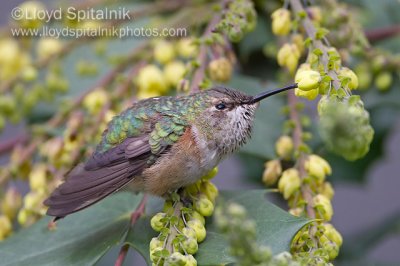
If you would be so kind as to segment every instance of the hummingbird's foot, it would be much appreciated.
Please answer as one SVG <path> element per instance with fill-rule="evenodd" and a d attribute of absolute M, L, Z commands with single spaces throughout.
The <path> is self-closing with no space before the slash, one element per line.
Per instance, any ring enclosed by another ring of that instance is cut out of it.
<path fill-rule="evenodd" d="M 183 203 L 184 207 L 188 207 L 193 204 L 192 200 L 185 192 L 184 187 L 182 187 L 177 190 L 177 194 L 179 194 L 181 202 Z"/>

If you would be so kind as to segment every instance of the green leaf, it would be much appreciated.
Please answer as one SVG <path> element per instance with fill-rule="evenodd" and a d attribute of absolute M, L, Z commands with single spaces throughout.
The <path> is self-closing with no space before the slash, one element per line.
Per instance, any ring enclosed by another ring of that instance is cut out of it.
<path fill-rule="evenodd" d="M 266 197 L 266 190 L 248 190 L 246 191 L 221 191 L 219 200 L 228 201 L 233 201 L 242 205 L 246 208 L 249 217 L 256 221 L 258 241 L 261 244 L 268 245 L 275 254 L 284 251 L 288 251 L 292 239 L 296 232 L 311 221 L 309 220 L 293 216 L 267 201 Z M 219 233 L 211 219 L 209 219 L 206 226 L 207 232 L 207 236 L 205 241 L 199 245 L 199 250 L 195 257 L 198 261 L 198 265 L 223 265 L 233 263 L 234 259 L 229 254 L 229 246 L 223 234 Z M 152 230 L 150 226 L 151 215 L 147 214 L 138 221 L 127 235 L 126 242 L 142 254 L 150 266 L 149 253 L 149 243 L 152 237 L 157 236 L 157 233 Z M 145 210 L 149 213 L 156 213 L 158 210 L 154 207 L 148 206 Z"/>
<path fill-rule="evenodd" d="M 283 96 L 276 95 L 262 101 L 257 111 L 254 123 L 252 137 L 249 141 L 240 151 L 255 156 L 265 159 L 274 157 L 275 153 L 274 148 L 276 139 L 281 135 L 283 122 L 285 117 L 281 114 L 281 110 L 284 104 Z M 236 75 L 229 84 L 229 86 L 244 92 L 250 95 L 255 95 L 267 89 L 258 79 L 242 75 Z M 272 89 L 277 86 L 267 86 Z"/>
<path fill-rule="evenodd" d="M 64 219 L 57 222 L 57 229 L 53 231 L 47 230 L 47 225 L 51 218 L 45 217 L 29 228 L 23 229 L 5 241 L 0 243 L 1 266 L 12 265 L 93 265 L 113 246 L 119 243 L 128 228 L 130 219 L 130 214 L 137 206 L 141 199 L 140 195 L 135 196 L 130 193 L 125 192 L 114 195 L 86 210 L 68 216 Z"/>

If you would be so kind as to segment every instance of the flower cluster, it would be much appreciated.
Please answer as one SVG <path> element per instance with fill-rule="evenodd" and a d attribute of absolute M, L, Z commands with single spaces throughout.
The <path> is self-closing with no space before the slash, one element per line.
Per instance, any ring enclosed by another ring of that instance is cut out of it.
<path fill-rule="evenodd" d="M 217 168 L 215 168 L 197 182 L 184 188 L 180 195 L 176 194 L 171 195 L 170 199 L 165 202 L 163 211 L 154 215 L 151 220 L 151 226 L 155 231 L 160 232 L 158 236 L 153 238 L 150 243 L 150 257 L 152 262 L 156 265 L 181 265 L 188 266 L 197 265 L 197 262 L 193 256 L 198 250 L 198 244 L 204 241 L 206 237 L 205 218 L 213 214 L 215 200 L 218 195 L 218 189 L 209 180 L 217 174 Z"/>
<path fill-rule="evenodd" d="M 243 38 L 245 34 L 253 30 L 256 25 L 257 15 L 252 1 L 246 0 L 237 0 L 235 1 L 229 1 L 227 9 L 224 12 L 223 17 L 220 22 L 216 25 L 215 29 L 226 34 L 231 42 L 239 42 Z"/>
<path fill-rule="evenodd" d="M 197 48 L 194 39 L 188 38 L 178 40 L 177 42 L 162 40 L 155 42 L 153 52 L 153 58 L 155 63 L 147 65 L 140 69 L 138 75 L 134 80 L 138 88 L 137 97 L 140 99 L 162 95 L 164 95 L 169 92 L 171 88 L 176 88 L 183 85 L 183 90 L 187 90 L 187 86 L 185 86 L 183 79 L 187 71 L 187 60 L 192 58 L 195 56 Z"/>
<path fill-rule="evenodd" d="M 256 225 L 253 220 L 249 219 L 245 209 L 241 205 L 234 203 L 227 203 L 229 204 L 222 205 L 217 208 L 215 215 L 215 222 L 222 233 L 224 233 L 229 242 L 231 254 L 236 258 L 236 264 L 244 266 L 262 265 L 277 266 L 300 266 L 298 262 L 294 261 L 291 254 L 287 252 L 283 252 L 273 256 L 270 248 L 264 245 L 260 245 L 256 242 L 257 238 L 256 231 Z"/>

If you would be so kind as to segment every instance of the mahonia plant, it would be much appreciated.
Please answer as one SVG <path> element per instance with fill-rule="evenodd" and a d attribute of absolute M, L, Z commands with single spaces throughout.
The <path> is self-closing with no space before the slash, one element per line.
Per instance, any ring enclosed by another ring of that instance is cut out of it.
<path fill-rule="evenodd" d="M 226 237 L 230 246 L 230 252 L 236 259 L 237 265 L 246 266 L 262 266 L 299 266 L 300 264 L 293 259 L 292 255 L 288 251 L 273 255 L 269 247 L 257 244 L 256 225 L 254 221 L 248 218 L 247 212 L 244 207 L 236 203 L 231 202 L 226 204 L 220 204 L 216 211 L 214 219 L 219 229 Z"/>
<path fill-rule="evenodd" d="M 268 187 L 275 186 L 287 202 L 292 215 L 311 218 L 312 222 L 299 231 L 292 240 L 290 251 L 274 255 L 269 247 L 257 244 L 256 227 L 242 206 L 234 203 L 221 204 L 216 210 L 215 222 L 228 241 L 231 253 L 239 265 L 329 265 L 338 255 L 343 241 L 341 235 L 330 222 L 333 215 L 332 199 L 335 191 L 327 178 L 332 172 L 331 166 L 322 156 L 315 153 L 307 143 L 313 137 L 308 131 L 311 121 L 299 99 L 314 100 L 320 97 L 318 107 L 320 136 L 329 150 L 351 161 L 361 158 L 368 152 L 374 133 L 369 120 L 369 116 L 360 97 L 352 94 L 355 89 L 368 89 L 373 82 L 378 90 L 385 91 L 390 87 L 394 74 L 400 67 L 400 57 L 369 46 L 360 26 L 354 19 L 347 5 L 334 1 L 317 1 L 318 5 L 304 6 L 301 0 L 287 0 L 282 7 L 271 11 L 271 30 L 279 38 L 280 48 L 275 50 L 266 45 L 264 52 L 275 57 L 278 63 L 286 72 L 285 80 L 293 79 L 298 86 L 293 93 L 288 93 L 288 105 L 284 111 L 288 118 L 275 147 L 276 157 L 266 162 L 262 180 Z M 206 25 L 203 34 L 178 39 L 164 38 L 143 41 L 143 45 L 136 48 L 121 58 L 107 53 L 107 40 L 92 38 L 84 41 L 91 43 L 97 56 L 107 60 L 114 68 L 104 79 L 79 97 L 62 101 L 59 111 L 45 123 L 29 126 L 29 136 L 13 148 L 8 165 L 0 170 L 0 184 L 2 188 L 0 223 L 0 241 L 10 236 L 17 226 L 29 227 L 43 216 L 46 210 L 42 203 L 52 190 L 59 185 L 67 172 L 80 161 L 89 156 L 107 124 L 115 115 L 129 106 L 134 101 L 151 97 L 179 93 L 190 93 L 209 88 L 215 83 L 228 83 L 233 75 L 237 59 L 234 44 L 239 42 L 257 26 L 257 1 L 243 0 L 225 0 L 220 3 L 204 3 L 206 12 L 213 11 L 213 17 L 201 16 L 193 22 L 185 16 L 177 16 L 172 24 L 162 19 L 158 23 L 172 26 L 184 23 L 199 30 L 198 25 Z M 62 60 L 79 42 L 46 37 L 32 40 L 1 36 L 0 44 L 0 132 L 7 122 L 17 123 L 40 103 L 48 103 L 69 91 L 69 84 L 61 64 Z M 213 215 L 218 189 L 210 180 L 218 173 L 216 168 L 196 183 L 171 194 L 164 204 L 163 211 L 153 215 L 150 222 L 152 229 L 159 234 L 148 243 L 152 265 L 198 265 L 195 256 L 200 244 L 207 238 L 206 219 Z M 56 23 L 78 29 L 95 29 L 99 27 L 118 26 L 121 21 L 105 22 L 67 19 Z M 97 76 L 100 72 L 95 62 L 78 60 L 73 69 L 82 78 Z M 156 1 L 147 9 L 168 15 L 182 7 L 191 6 L 195 1 L 187 1 L 175 6 L 168 2 Z M 37 29 L 45 25 L 41 19 L 22 19 L 14 22 L 14 26 L 24 29 Z M 38 1 L 26 1 L 18 7 L 30 14 L 47 9 Z M 29 185 L 29 191 L 24 196 L 13 186 L 4 186 L 10 180 L 24 181 Z M 150 11 L 136 12 L 138 16 L 147 15 Z M 354 58 L 356 63 L 353 71 L 349 66 Z"/>
<path fill-rule="evenodd" d="M 181 265 L 190 266 L 197 265 L 197 261 L 193 256 L 198 250 L 198 244 L 205 240 L 206 236 L 205 219 L 213 214 L 215 201 L 218 194 L 218 190 L 214 184 L 209 181 L 217 174 L 218 170 L 216 167 L 195 183 L 185 188 L 178 194 L 176 193 L 171 195 L 170 199 L 166 200 L 164 206 L 163 211 L 154 215 L 151 220 L 151 227 L 160 234 L 151 240 L 149 248 L 151 261 L 156 265 Z"/>

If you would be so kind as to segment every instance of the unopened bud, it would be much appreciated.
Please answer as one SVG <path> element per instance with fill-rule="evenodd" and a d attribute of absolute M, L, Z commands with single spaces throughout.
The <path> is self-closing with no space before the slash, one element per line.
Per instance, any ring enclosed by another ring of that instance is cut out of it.
<path fill-rule="evenodd" d="M 158 232 L 161 231 L 162 228 L 164 228 L 165 223 L 161 220 L 167 215 L 164 213 L 158 213 L 152 217 L 151 222 L 151 226 L 153 229 L 154 230 Z"/>
<path fill-rule="evenodd" d="M 383 91 L 387 90 L 391 85 L 393 79 L 391 73 L 390 73 L 386 71 L 384 72 L 382 72 L 377 75 L 374 82 L 376 87 L 380 90 Z"/>
<path fill-rule="evenodd" d="M 206 195 L 204 195 L 200 194 L 199 199 L 194 202 L 194 207 L 201 215 L 206 216 L 211 216 L 214 210 L 214 204 L 208 199 Z"/>
<path fill-rule="evenodd" d="M 295 88 L 295 95 L 299 97 L 305 98 L 309 100 L 313 100 L 317 97 L 319 93 L 318 89 L 315 89 L 307 91 L 300 90 L 299 88 Z"/>
<path fill-rule="evenodd" d="M 164 64 L 172 60 L 175 56 L 175 51 L 173 46 L 172 43 L 165 41 L 160 41 L 158 42 L 157 42 L 154 48 L 154 58 L 159 62 L 162 64 Z"/>
<path fill-rule="evenodd" d="M 206 175 L 202 177 L 202 179 L 207 180 L 209 180 L 213 178 L 217 175 L 218 171 L 218 167 L 214 167 L 211 171 L 209 171 Z"/>
<path fill-rule="evenodd" d="M 295 77 L 295 82 L 298 83 L 298 89 L 302 90 L 303 91 L 308 91 L 313 90 L 318 88 L 321 80 L 321 76 L 319 72 L 312 70 L 298 70 Z"/>
<path fill-rule="evenodd" d="M 276 35 L 286 35 L 290 32 L 291 28 L 291 24 L 290 11 L 286 9 L 282 8 L 280 8 L 273 12 L 271 16 L 272 20 L 272 32 Z"/>
<path fill-rule="evenodd" d="M 344 78 L 342 77 L 349 78 L 350 80 L 347 85 L 350 90 L 357 89 L 359 84 L 357 75 L 350 69 L 346 67 L 343 67 L 339 72 L 338 74 L 339 78 Z"/>
<path fill-rule="evenodd" d="M 336 245 L 340 247 L 342 245 L 343 241 L 343 239 L 340 233 L 334 228 L 332 224 L 326 223 L 323 225 L 325 230 L 324 233 L 324 235 L 331 241 L 335 243 Z"/>
<path fill-rule="evenodd" d="M 301 182 L 301 181 L 298 170 L 293 168 L 291 168 L 284 171 L 278 183 L 278 188 L 281 193 L 282 193 L 284 198 L 286 199 L 290 198 L 291 195 L 300 188 Z"/>
<path fill-rule="evenodd" d="M 289 136 L 283 135 L 285 136 L 281 136 L 277 141 L 275 145 L 276 152 L 279 157 L 285 159 L 285 160 L 289 160 L 292 156 L 293 151 L 294 147 L 293 140 Z"/>
<path fill-rule="evenodd" d="M 227 58 L 223 57 L 221 58 L 215 59 L 210 62 L 208 68 L 209 73 L 212 80 L 219 82 L 226 82 L 230 80 L 231 79 L 232 71 L 232 64 Z"/>
<path fill-rule="evenodd" d="M 187 226 L 195 231 L 196 235 L 196 238 L 199 243 L 203 241 L 205 239 L 206 235 L 206 230 L 204 226 L 201 221 L 195 219 L 187 222 Z"/>
<path fill-rule="evenodd" d="M 29 182 L 31 190 L 37 191 L 41 191 L 46 189 L 47 180 L 47 166 L 44 164 L 36 164 L 32 170 L 29 176 Z"/>
<path fill-rule="evenodd" d="M 8 216 L 4 215 L 0 215 L 0 241 L 4 240 L 7 237 L 11 234 L 12 230 L 12 225 L 10 220 Z"/>
<path fill-rule="evenodd" d="M 324 182 L 322 185 L 322 187 L 320 193 L 325 196 L 329 199 L 331 200 L 333 198 L 334 194 L 334 190 L 330 182 Z"/>
<path fill-rule="evenodd" d="M 275 184 L 278 178 L 281 174 L 282 173 L 282 169 L 281 165 L 280 160 L 272 160 L 265 163 L 265 169 L 263 173 L 262 181 L 267 185 L 270 186 Z"/>
<path fill-rule="evenodd" d="M 18 210 L 22 205 L 22 198 L 20 193 L 14 188 L 8 188 L 1 203 L 1 209 L 2 213 L 9 217 L 10 219 L 14 219 L 18 211 Z"/>
<path fill-rule="evenodd" d="M 333 213 L 333 209 L 330 201 L 327 197 L 321 194 L 317 194 L 317 195 L 313 197 L 314 206 L 317 210 L 322 216 L 321 218 L 327 221 L 330 221 L 332 217 Z"/>

